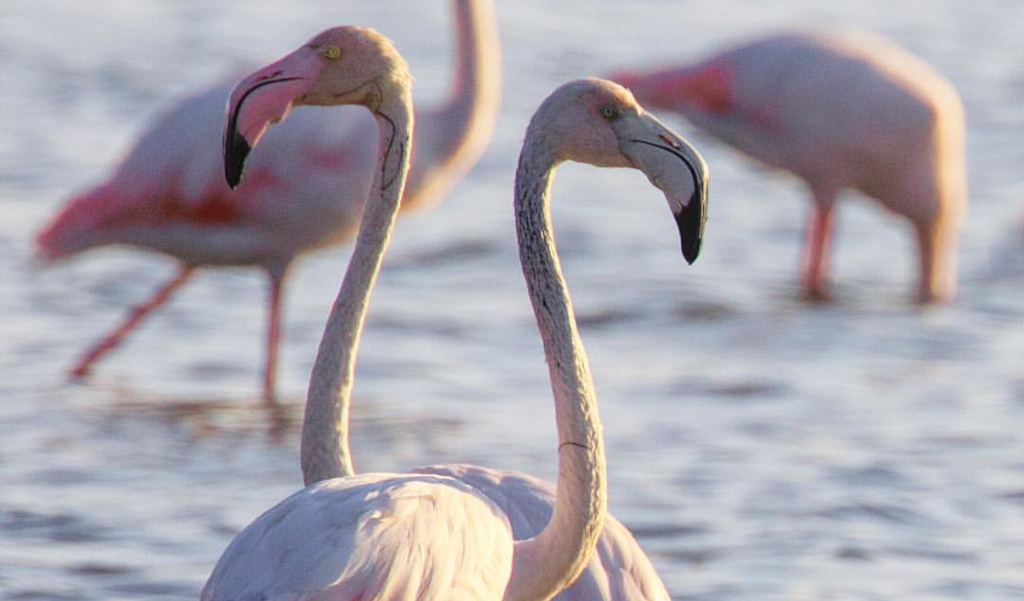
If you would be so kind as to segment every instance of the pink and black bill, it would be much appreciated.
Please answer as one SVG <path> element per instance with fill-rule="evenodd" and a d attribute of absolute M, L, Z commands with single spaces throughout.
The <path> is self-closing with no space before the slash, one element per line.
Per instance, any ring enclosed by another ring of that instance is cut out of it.
<path fill-rule="evenodd" d="M 299 77 L 281 77 L 274 79 L 265 79 L 253 85 L 243 92 L 236 102 L 232 103 L 227 119 L 223 142 L 223 150 L 225 175 L 228 185 L 233 189 L 240 184 L 246 158 L 253 147 L 243 134 L 239 125 L 239 118 L 252 94 L 266 86 L 299 80 Z"/>
<path fill-rule="evenodd" d="M 706 168 L 698 157 L 694 158 L 681 151 L 681 146 L 670 139 L 663 143 L 655 143 L 637 138 L 635 142 L 652 146 L 675 156 L 685 165 L 692 179 L 693 191 L 687 202 L 682 202 L 678 199 L 670 197 L 669 204 L 679 232 L 682 252 L 688 263 L 692 264 L 698 257 L 701 249 L 707 214 L 707 185 Z"/>

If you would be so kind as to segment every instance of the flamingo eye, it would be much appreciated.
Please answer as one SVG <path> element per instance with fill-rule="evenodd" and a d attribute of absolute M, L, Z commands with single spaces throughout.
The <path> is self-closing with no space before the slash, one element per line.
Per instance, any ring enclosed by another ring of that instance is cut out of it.
<path fill-rule="evenodd" d="M 324 49 L 322 54 L 324 58 L 329 59 L 336 59 L 340 57 L 342 53 L 340 48 L 334 45 L 329 45 Z"/>
<path fill-rule="evenodd" d="M 610 106 L 605 106 L 600 109 L 601 116 L 607 119 L 613 119 L 619 116 L 620 112 L 618 108 L 614 106 L 608 105 Z"/>

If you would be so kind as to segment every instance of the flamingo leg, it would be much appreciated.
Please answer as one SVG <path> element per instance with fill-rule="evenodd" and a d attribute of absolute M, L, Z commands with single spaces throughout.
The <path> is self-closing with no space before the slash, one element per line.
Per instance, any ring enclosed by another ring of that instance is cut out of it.
<path fill-rule="evenodd" d="M 92 365 L 108 352 L 116 347 L 128 333 L 132 331 L 140 322 L 154 310 L 166 302 L 177 289 L 187 281 L 194 271 L 194 267 L 186 265 L 181 265 L 177 274 L 169 281 L 162 286 L 145 302 L 135 306 L 124 320 L 106 336 L 88 350 L 79 360 L 70 371 L 70 377 L 77 379 L 87 375 Z"/>
<path fill-rule="evenodd" d="M 801 283 L 805 299 L 812 301 L 826 301 L 831 299 L 828 290 L 828 258 L 833 222 L 834 195 L 817 194 L 812 206 L 807 226 L 801 269 Z"/>
<path fill-rule="evenodd" d="M 918 302 L 922 304 L 945 302 L 955 295 L 955 281 L 951 274 L 955 273 L 955 266 L 946 264 L 956 260 L 952 252 L 948 249 L 949 241 L 943 237 L 950 235 L 938 224 L 918 224 L 916 228 L 919 256 L 919 263 Z"/>
<path fill-rule="evenodd" d="M 270 283 L 269 303 L 263 384 L 263 397 L 265 402 L 272 406 L 276 404 L 276 375 L 278 359 L 278 351 L 281 335 L 281 319 L 283 286 L 288 267 L 286 263 L 285 265 L 268 267 L 267 271 Z"/>

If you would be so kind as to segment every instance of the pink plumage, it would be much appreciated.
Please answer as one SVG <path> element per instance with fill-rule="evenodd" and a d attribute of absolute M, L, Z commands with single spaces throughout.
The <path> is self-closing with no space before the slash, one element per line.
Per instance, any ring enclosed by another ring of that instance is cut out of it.
<path fill-rule="evenodd" d="M 922 302 L 949 300 L 955 293 L 955 258 L 961 220 L 967 204 L 963 109 L 955 88 L 929 65 L 888 41 L 868 34 L 841 34 L 792 33 L 771 36 L 742 44 L 698 62 L 644 72 L 623 72 L 612 77 L 630 88 L 642 103 L 678 112 L 697 125 L 753 158 L 793 173 L 805 181 L 814 198 L 808 223 L 801 278 L 805 293 L 813 299 L 827 296 L 827 259 L 834 203 L 842 189 L 856 189 L 912 223 L 918 243 L 919 268 L 918 297 Z"/>

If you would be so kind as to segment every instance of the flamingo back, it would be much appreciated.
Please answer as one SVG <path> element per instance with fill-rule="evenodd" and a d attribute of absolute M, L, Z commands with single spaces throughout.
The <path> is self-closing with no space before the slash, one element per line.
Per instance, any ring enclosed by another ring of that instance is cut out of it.
<path fill-rule="evenodd" d="M 237 599 L 401 600 L 410 599 L 442 599 L 460 601 L 501 599 L 511 571 L 513 544 L 509 524 L 500 509 L 474 489 L 456 479 L 429 475 L 375 473 L 323 481 L 302 489 L 261 515 L 235 538 L 219 560 L 202 593 L 202 601 Z"/>
<path fill-rule="evenodd" d="M 573 584 L 554 597 L 554 601 L 668 601 L 670 596 L 650 561 L 626 527 L 612 516 L 608 514 L 594 553 L 583 572 Z M 550 519 L 555 497 L 555 487 L 549 483 L 521 472 L 487 468 L 465 464 L 450 464 L 419 467 L 414 472 L 448 476 L 462 481 L 485 495 L 506 513 L 516 540 L 531 538 L 542 530 Z"/>

